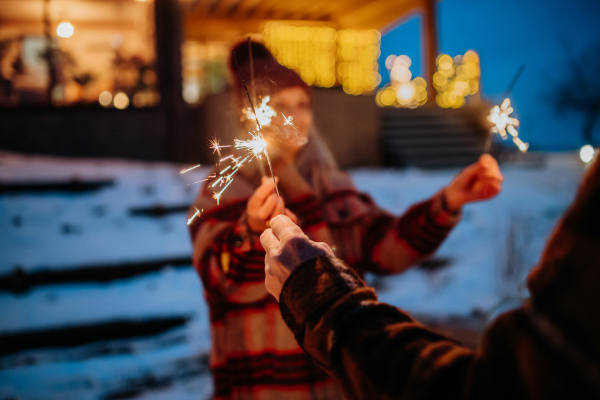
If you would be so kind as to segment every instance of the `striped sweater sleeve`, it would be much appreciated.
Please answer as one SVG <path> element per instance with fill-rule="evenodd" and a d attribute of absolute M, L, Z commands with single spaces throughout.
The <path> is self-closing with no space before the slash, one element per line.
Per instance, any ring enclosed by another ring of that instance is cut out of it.
<path fill-rule="evenodd" d="M 244 303 L 256 301 L 257 296 L 264 297 L 265 293 L 264 286 L 264 261 L 265 253 L 259 239 L 259 235 L 251 231 L 246 222 L 246 214 L 244 210 L 245 203 L 236 205 L 218 212 L 210 213 L 192 224 L 192 232 L 215 229 L 210 227 L 218 225 L 222 227 L 216 235 L 208 235 L 202 238 L 192 234 L 194 241 L 194 265 L 201 277 L 208 296 L 215 296 L 237 302 Z"/>
<path fill-rule="evenodd" d="M 370 271 L 378 273 L 398 273 L 403 271 L 420 260 L 432 254 L 442 243 L 460 219 L 460 213 L 453 213 L 447 210 L 442 191 L 430 199 L 414 205 L 399 217 L 395 218 L 388 214 L 382 212 L 376 215 L 367 222 L 362 242 L 364 259 L 370 261 L 366 264 Z"/>

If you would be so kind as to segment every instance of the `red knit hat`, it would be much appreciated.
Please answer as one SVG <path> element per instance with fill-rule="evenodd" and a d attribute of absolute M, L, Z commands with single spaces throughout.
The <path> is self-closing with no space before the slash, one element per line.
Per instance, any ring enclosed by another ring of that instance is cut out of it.
<path fill-rule="evenodd" d="M 251 41 L 252 54 L 254 67 L 254 75 L 256 91 L 256 95 L 259 99 L 265 96 L 271 96 L 281 90 L 287 88 L 296 86 L 302 88 L 311 96 L 311 91 L 309 87 L 300 77 L 296 72 L 279 64 L 271 53 L 263 44 Z M 232 50 L 235 54 L 242 75 L 246 84 L 248 90 L 252 96 L 250 60 L 249 46 L 247 41 L 243 41 L 234 46 Z M 235 61 L 232 54 L 229 65 L 233 80 L 233 86 L 238 102 L 243 105 L 247 105 L 247 97 L 235 65 Z"/>

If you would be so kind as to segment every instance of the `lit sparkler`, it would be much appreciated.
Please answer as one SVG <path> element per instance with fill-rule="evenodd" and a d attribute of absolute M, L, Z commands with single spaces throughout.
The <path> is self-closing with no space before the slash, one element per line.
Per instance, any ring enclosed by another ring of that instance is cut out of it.
<path fill-rule="evenodd" d="M 249 132 L 251 138 L 247 140 L 234 139 L 234 145 L 220 145 L 217 139 L 209 140 L 210 148 L 221 157 L 221 149 L 225 147 L 234 147 L 237 149 L 246 151 L 246 154 L 236 158 L 232 155 L 221 158 L 218 165 L 222 162 L 229 160 L 230 164 L 222 169 L 218 174 L 216 172 L 205 179 L 195 182 L 196 183 L 215 179 L 209 183 L 211 188 L 219 188 L 213 192 L 213 198 L 219 203 L 223 193 L 233 181 L 233 177 L 242 166 L 256 158 L 260 160 L 264 155 L 267 160 L 275 186 L 280 205 L 283 213 L 283 205 L 280 197 L 267 150 L 267 143 L 262 133 L 262 126 L 270 124 L 276 113 L 268 104 L 270 100 L 269 96 L 264 97 L 259 108 L 255 109 L 238 66 L 234 53 L 234 58 L 238 72 L 250 103 L 250 109 L 244 110 L 249 120 L 256 121 L 258 129 L 256 132 Z M 293 118 L 282 114 L 285 121 L 283 125 L 289 125 L 297 130 L 297 128 L 293 123 Z M 188 220 L 188 225 L 201 212 L 196 209 L 197 212 Z M 181 171 L 182 174 L 197 167 L 200 165 Z"/>
<path fill-rule="evenodd" d="M 232 54 L 235 64 L 236 68 L 250 104 L 253 113 L 256 119 L 259 134 L 264 143 L 264 153 L 267 160 L 279 202 L 281 209 L 282 216 L 284 212 L 284 209 L 282 201 L 280 196 L 270 160 L 267 149 L 266 142 L 262 133 L 261 122 L 257 114 L 255 109 L 251 98 L 240 70 L 238 62 L 234 51 Z"/>
<path fill-rule="evenodd" d="M 491 133 L 498 133 L 503 139 L 507 139 L 510 136 L 521 152 L 525 152 L 528 150 L 529 144 L 522 141 L 518 136 L 518 132 L 515 127 L 519 125 L 519 120 L 509 115 L 515 110 L 511 106 L 510 101 L 507 97 L 500 106 L 496 105 L 490 111 L 490 115 L 488 116 L 488 120 L 495 125 L 491 129 Z M 491 144 L 491 139 L 492 135 L 491 134 L 486 145 L 486 152 L 488 152 Z"/>
<path fill-rule="evenodd" d="M 272 120 L 276 113 L 268 104 L 270 100 L 270 96 L 265 96 L 262 100 L 260 106 L 254 110 L 251 108 L 243 110 L 243 113 L 245 113 L 247 118 L 250 120 L 256 121 L 257 119 L 261 126 L 266 126 L 270 124 Z"/>
<path fill-rule="evenodd" d="M 262 159 L 262 154 L 266 154 L 267 145 L 266 141 L 258 133 L 254 134 L 250 132 L 250 134 L 252 137 L 251 139 L 247 140 L 234 139 L 235 148 L 245 150 L 252 154 L 255 158 Z"/>

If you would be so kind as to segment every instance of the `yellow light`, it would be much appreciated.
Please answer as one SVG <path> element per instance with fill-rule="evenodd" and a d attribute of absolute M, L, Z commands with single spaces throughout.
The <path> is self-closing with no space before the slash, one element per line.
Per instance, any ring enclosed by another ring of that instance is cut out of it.
<path fill-rule="evenodd" d="M 102 106 L 106 107 L 110 105 L 112 101 L 112 95 L 111 93 L 107 91 L 103 91 L 99 96 L 99 102 Z"/>
<path fill-rule="evenodd" d="M 394 91 L 389 88 L 383 91 L 381 95 L 381 103 L 385 106 L 389 106 L 393 105 L 396 99 L 396 97 Z"/>
<path fill-rule="evenodd" d="M 580 158 L 583 162 L 588 163 L 593 159 L 595 153 L 595 149 L 590 145 L 584 145 L 580 150 Z"/>
<path fill-rule="evenodd" d="M 415 89 L 413 85 L 410 83 L 405 83 L 399 88 L 396 94 L 401 103 L 407 103 L 411 101 L 414 97 L 415 93 Z"/>
<path fill-rule="evenodd" d="M 478 92 L 479 88 L 479 84 L 478 80 L 480 73 L 478 54 L 470 50 L 463 55 L 458 55 L 453 58 L 446 54 L 440 55 L 437 59 L 438 70 L 433 77 L 433 84 L 439 95 L 436 97 L 436 101 L 439 106 L 445 108 L 458 108 L 465 104 L 465 98 Z"/>
<path fill-rule="evenodd" d="M 453 61 L 452 59 L 449 55 L 443 54 L 438 59 L 438 64 L 440 68 L 440 69 L 445 70 L 451 69 L 453 65 Z"/>
<path fill-rule="evenodd" d="M 337 30 L 326 27 L 305 27 L 289 26 L 279 22 L 270 22 L 265 25 L 263 36 L 267 46 L 280 63 L 298 72 L 303 80 L 309 84 L 324 87 L 331 87 L 337 83 L 341 84 L 346 93 L 357 94 L 373 91 L 379 83 L 380 77 L 377 72 L 377 59 L 380 53 L 379 46 L 381 36 L 379 32 L 374 30 Z"/>
<path fill-rule="evenodd" d="M 58 36 L 64 38 L 69 38 L 73 35 L 74 31 L 74 29 L 73 25 L 69 22 L 64 21 L 66 22 L 61 22 L 58 26 L 56 31 Z"/>
<path fill-rule="evenodd" d="M 129 100 L 128 96 L 124 93 L 122 92 L 118 92 L 114 97 L 113 103 L 115 108 L 119 109 L 123 109 L 127 108 L 129 104 Z"/>

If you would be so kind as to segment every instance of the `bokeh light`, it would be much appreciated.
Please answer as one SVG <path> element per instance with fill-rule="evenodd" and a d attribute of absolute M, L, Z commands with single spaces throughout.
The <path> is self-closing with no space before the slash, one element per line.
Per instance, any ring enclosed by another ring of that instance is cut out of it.
<path fill-rule="evenodd" d="M 60 23 L 57 28 L 57 35 L 62 38 L 69 38 L 73 35 L 74 31 L 74 29 L 73 25 L 69 22 L 64 21 Z"/>
<path fill-rule="evenodd" d="M 380 44 L 381 34 L 376 30 L 337 30 L 327 27 L 303 27 L 287 25 L 281 22 L 271 22 L 265 25 L 263 36 L 266 45 L 281 64 L 298 72 L 302 78 L 307 84 L 321 87 L 331 87 L 340 83 L 346 93 L 357 95 L 371 92 L 376 89 L 381 80 L 378 70 L 377 60 L 380 54 Z"/>
<path fill-rule="evenodd" d="M 584 163 L 588 163 L 593 159 L 595 154 L 595 150 L 592 146 L 588 144 L 589 145 L 584 145 L 580 150 L 580 158 Z"/>
<path fill-rule="evenodd" d="M 476 93 L 479 91 L 479 85 L 480 69 L 479 56 L 473 50 L 469 50 L 463 55 L 458 55 L 453 58 L 445 53 L 441 55 L 436 59 L 437 71 L 433 77 L 433 85 L 437 92 L 436 103 L 443 108 L 458 108 L 464 105 L 467 97 Z"/>
<path fill-rule="evenodd" d="M 112 101 L 112 95 L 110 92 L 106 91 L 102 91 L 99 96 L 99 104 L 105 107 L 111 106 L 110 105 Z"/>
<path fill-rule="evenodd" d="M 124 93 L 122 92 L 118 92 L 114 97 L 113 103 L 115 108 L 123 110 L 129 106 L 129 100 L 128 96 Z"/>
<path fill-rule="evenodd" d="M 381 107 L 386 107 L 390 106 L 415 108 L 426 103 L 427 99 L 426 81 L 421 77 L 417 77 L 411 80 L 412 76 L 410 69 L 412 62 L 408 56 L 404 55 L 396 56 L 391 54 L 386 60 L 385 64 L 390 73 L 390 83 L 378 91 L 376 98 L 377 105 Z"/>
<path fill-rule="evenodd" d="M 510 137 L 521 152 L 525 152 L 529 149 L 529 144 L 522 141 L 518 136 L 518 132 L 515 126 L 519 126 L 519 121 L 517 118 L 509 116 L 515 111 L 511 105 L 510 99 L 506 98 L 499 107 L 498 105 L 492 107 L 487 120 L 493 124 L 491 131 L 493 133 L 497 133 L 505 140 Z"/>

